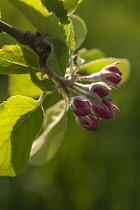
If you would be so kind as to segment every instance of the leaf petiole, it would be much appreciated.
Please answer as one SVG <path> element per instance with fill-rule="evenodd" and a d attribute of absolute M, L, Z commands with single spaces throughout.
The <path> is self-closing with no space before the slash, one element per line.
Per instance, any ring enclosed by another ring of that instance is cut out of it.
<path fill-rule="evenodd" d="M 42 104 L 44 100 L 47 95 L 47 92 L 45 90 L 40 96 L 38 100 L 38 107 Z"/>

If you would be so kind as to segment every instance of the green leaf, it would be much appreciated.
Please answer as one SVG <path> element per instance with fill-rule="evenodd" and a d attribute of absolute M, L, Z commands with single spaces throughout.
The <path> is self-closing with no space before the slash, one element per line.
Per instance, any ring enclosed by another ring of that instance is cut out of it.
<path fill-rule="evenodd" d="M 66 42 L 67 38 L 66 34 L 67 32 L 63 29 L 65 28 L 60 22 L 60 21 L 53 12 L 49 12 L 41 2 L 41 0 L 33 0 L 35 1 L 29 0 L 9 0 L 9 2 L 19 10 L 34 26 L 43 36 L 49 35 L 49 36 L 57 38 Z"/>
<path fill-rule="evenodd" d="M 47 60 L 47 66 L 53 73 L 55 75 L 60 77 L 65 74 L 66 68 L 68 67 L 69 57 L 69 50 L 67 46 L 64 42 L 57 39 L 53 39 L 53 38 L 46 37 L 45 39 L 46 43 L 50 45 L 51 47 L 51 53 L 48 59 Z"/>
<path fill-rule="evenodd" d="M 17 41 L 9 35 L 5 33 L 0 33 L 0 48 L 2 48 L 4 44 L 5 45 L 17 44 Z"/>
<path fill-rule="evenodd" d="M 1 103 L 6 100 L 7 100 L 8 97 L 9 99 L 9 93 L 8 89 L 9 83 L 9 79 L 7 75 L 0 75 L 0 103 Z"/>
<path fill-rule="evenodd" d="M 30 97 L 37 98 L 41 95 L 42 91 L 35 85 L 34 85 L 32 81 L 31 82 L 30 74 L 24 74 L 16 75 L 18 74 L 14 74 L 10 75 L 10 82 L 9 91 L 11 95 L 21 95 Z"/>
<path fill-rule="evenodd" d="M 88 63 L 82 66 L 81 65 L 80 71 L 83 71 L 88 74 L 91 74 L 99 71 L 106 66 L 115 62 L 119 62 L 120 63 L 116 66 L 122 71 L 122 77 L 125 82 L 126 82 L 129 76 L 130 70 L 130 63 L 127 59 L 113 58 L 109 57 L 111 58 L 106 58 L 98 59 L 94 61 Z"/>
<path fill-rule="evenodd" d="M 0 73 L 3 74 L 24 74 L 29 73 L 29 68 L 34 68 L 39 70 L 38 61 L 37 57 L 34 52 L 26 48 L 22 48 L 18 45 L 7 45 L 0 49 Z"/>
<path fill-rule="evenodd" d="M 42 0 L 43 5 L 46 7 L 49 12 L 53 12 L 60 20 L 61 23 L 65 25 L 66 24 L 70 23 L 69 22 L 67 14 L 67 9 L 66 11 L 62 2 L 58 0 Z"/>
<path fill-rule="evenodd" d="M 33 83 L 39 88 L 43 91 L 46 91 L 51 92 L 57 89 L 55 85 L 52 81 L 47 79 L 41 80 L 38 78 L 34 70 L 32 69 L 30 69 L 30 76 Z"/>
<path fill-rule="evenodd" d="M 99 49 L 92 49 L 88 50 L 84 48 L 78 51 L 79 57 L 85 60 L 84 64 L 85 64 L 94 60 L 99 59 L 106 57 L 104 53 Z"/>
<path fill-rule="evenodd" d="M 70 49 L 73 50 L 73 37 L 71 35 L 71 22 L 68 17 L 67 14 L 67 10 L 65 10 L 65 9 L 62 2 L 58 0 L 49 0 L 45 1 L 47 0 L 42 0 L 42 1 L 45 6 L 49 11 L 49 12 L 53 12 L 59 19 L 64 28 L 66 37 L 67 37 L 66 42 Z M 56 28 L 55 29 L 56 31 Z"/>
<path fill-rule="evenodd" d="M 46 26 L 46 17 L 48 17 L 50 15 L 49 10 L 48 12 L 46 8 L 45 8 L 41 2 L 41 0 L 33 0 L 35 1 L 29 0 L 9 0 L 9 2 L 19 10 L 39 31 L 39 32 L 43 30 L 42 28 L 45 28 L 43 27 L 44 23 Z"/>
<path fill-rule="evenodd" d="M 62 0 L 65 8 L 66 9 L 68 10 L 68 14 L 71 14 L 76 10 L 77 6 L 84 0 Z"/>
<path fill-rule="evenodd" d="M 85 39 L 87 33 L 87 29 L 85 24 L 84 22 L 79 16 L 75 15 L 71 15 L 70 18 L 72 22 L 74 31 L 75 48 L 75 50 L 79 48 L 82 43 Z"/>
<path fill-rule="evenodd" d="M 36 140 L 33 144 L 33 146 L 31 152 L 31 156 L 30 163 L 33 164 L 38 165 L 42 165 L 49 161 L 55 154 L 59 147 L 63 139 L 67 124 L 67 119 L 65 113 L 65 102 L 63 101 L 59 101 L 57 104 L 47 110 L 45 114 L 45 118 L 43 126 L 43 130 L 41 134 Z"/>
<path fill-rule="evenodd" d="M 75 48 L 75 42 L 74 37 L 75 33 L 74 32 L 74 28 L 72 24 L 72 22 L 70 19 L 71 23 L 70 28 L 70 32 L 67 42 L 70 49 L 71 50 L 73 51 Z"/>
<path fill-rule="evenodd" d="M 21 173 L 25 168 L 27 165 L 28 160 L 33 141 L 38 133 L 42 125 L 43 119 L 43 111 L 39 103 L 31 98 L 20 96 L 14 96 L 10 98 L 7 101 L 0 105 L 0 119 L 1 117 L 0 124 L 0 175 L 5 176 L 14 176 Z"/>

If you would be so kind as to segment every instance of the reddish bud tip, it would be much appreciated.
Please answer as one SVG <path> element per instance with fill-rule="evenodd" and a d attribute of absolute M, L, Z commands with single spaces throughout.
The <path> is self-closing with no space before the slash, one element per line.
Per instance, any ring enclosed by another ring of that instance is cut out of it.
<path fill-rule="evenodd" d="M 116 85 L 120 83 L 121 79 L 119 79 L 112 77 L 106 77 L 106 80 Z"/>
<path fill-rule="evenodd" d="M 90 112 L 91 107 L 90 104 L 89 100 L 84 97 L 76 96 L 78 97 L 73 98 L 71 102 L 71 108 L 74 113 L 78 116 L 85 116 L 89 114 Z"/>
<path fill-rule="evenodd" d="M 101 107 L 94 107 L 94 110 L 99 117 L 103 119 L 109 119 L 113 117 L 115 115 L 113 107 L 110 101 L 104 100 L 102 100 L 103 104 L 105 105 L 106 109 L 105 109 Z"/>
<path fill-rule="evenodd" d="M 85 129 L 89 131 L 95 131 L 98 127 L 98 120 L 94 115 L 90 114 L 84 117 L 77 117 L 77 122 L 79 125 L 80 126 Z"/>
<path fill-rule="evenodd" d="M 122 79 L 123 78 L 119 77 L 119 75 L 122 76 L 122 72 L 120 71 L 118 67 L 115 66 L 119 63 L 117 62 L 114 63 L 105 67 L 104 70 L 107 71 L 114 73 L 116 73 L 116 76 L 112 77 L 114 76 L 110 76 L 106 77 L 106 81 L 107 80 L 113 83 L 113 84 L 117 84 L 115 85 L 119 84 Z M 118 79 L 117 77 L 118 74 Z"/>
<path fill-rule="evenodd" d="M 104 70 L 105 70 L 115 73 L 120 74 L 118 75 L 122 76 L 122 72 L 120 71 L 118 67 L 115 66 L 120 63 L 116 62 L 112 64 L 105 67 Z"/>
<path fill-rule="evenodd" d="M 109 95 L 109 90 L 112 90 L 108 85 L 102 82 L 96 82 L 98 83 L 93 83 L 90 88 L 91 92 L 95 93 L 96 94 L 100 97 L 101 97 L 101 98 L 106 96 Z"/>

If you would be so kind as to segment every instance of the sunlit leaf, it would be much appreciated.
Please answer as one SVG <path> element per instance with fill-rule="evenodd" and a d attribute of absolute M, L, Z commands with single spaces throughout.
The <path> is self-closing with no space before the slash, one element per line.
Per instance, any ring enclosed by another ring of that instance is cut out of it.
<path fill-rule="evenodd" d="M 64 28 L 66 37 L 66 42 L 70 49 L 73 50 L 73 39 L 71 32 L 71 22 L 68 17 L 67 15 L 67 11 L 64 7 L 63 2 L 58 0 L 49 0 L 45 1 L 47 0 L 42 0 L 42 2 L 49 12 L 53 12 L 60 21 Z M 55 29 L 56 31 L 56 28 Z"/>
<path fill-rule="evenodd" d="M 41 0 L 33 0 L 35 1 L 29 0 L 9 0 L 9 2 L 17 8 L 34 26 L 43 36 L 49 35 L 49 36 L 57 38 L 66 42 L 67 37 L 66 34 L 67 33 L 64 29 L 64 27 L 60 22 L 59 18 L 53 13 L 48 11 L 46 7 L 42 4 Z M 54 29 L 55 27 L 55 31 Z"/>
<path fill-rule="evenodd" d="M 0 49 L 0 73 L 3 74 L 24 74 L 29 73 L 29 68 L 34 68 L 39 70 L 38 61 L 37 56 L 32 51 L 27 49 L 28 48 L 22 48 L 18 45 L 7 45 Z"/>
<path fill-rule="evenodd" d="M 35 98 L 38 98 L 42 92 L 37 86 L 32 83 L 34 82 L 32 82 L 29 74 L 24 74 L 16 75 L 18 74 L 14 74 L 10 75 L 10 82 L 9 91 L 11 95 L 20 95 L 27 96 Z"/>
<path fill-rule="evenodd" d="M 64 7 L 63 2 L 58 0 L 42 0 L 43 5 L 44 5 L 49 12 L 53 12 L 60 20 L 61 23 L 64 24 L 64 25 L 69 23 L 68 16 L 67 17 L 67 12 Z"/>
<path fill-rule="evenodd" d="M 68 10 L 68 14 L 70 14 L 74 12 L 79 4 L 80 4 L 80 2 L 84 1 L 82 0 L 62 0 L 65 8 L 66 9 Z"/>
<path fill-rule="evenodd" d="M 41 165 L 44 164 L 50 160 L 54 155 L 58 149 L 64 136 L 65 131 L 67 126 L 67 120 L 65 112 L 65 102 L 63 101 L 59 101 L 57 104 L 47 110 L 45 114 L 45 118 L 43 126 L 43 130 L 41 134 L 36 140 L 33 144 L 33 146 L 31 152 L 31 156 L 30 163 L 37 165 Z"/>
<path fill-rule="evenodd" d="M 70 28 L 70 32 L 67 42 L 70 49 L 70 50 L 74 50 L 75 49 L 75 45 L 74 34 L 74 28 L 71 20 L 70 19 L 71 23 Z"/>
<path fill-rule="evenodd" d="M 29 0 L 8 0 L 9 2 L 19 10 L 40 32 L 42 31 L 44 27 L 43 25 L 46 24 L 46 17 L 48 17 L 50 15 L 49 10 L 48 12 L 46 8 L 45 8 L 41 2 L 41 0 L 33 0 L 35 1 Z"/>
<path fill-rule="evenodd" d="M 14 176 L 22 172 L 25 168 L 27 164 L 31 148 L 33 141 L 34 140 L 42 125 L 43 119 L 43 112 L 41 106 L 38 106 L 38 102 L 34 100 L 31 98 L 20 96 L 13 96 L 7 101 L 0 105 L 0 175 L 5 176 Z"/>

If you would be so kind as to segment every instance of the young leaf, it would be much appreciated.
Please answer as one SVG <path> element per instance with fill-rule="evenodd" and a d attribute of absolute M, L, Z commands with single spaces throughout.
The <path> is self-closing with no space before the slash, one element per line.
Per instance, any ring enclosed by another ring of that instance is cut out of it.
<path fill-rule="evenodd" d="M 9 91 L 11 95 L 21 95 L 30 97 L 37 98 L 41 95 L 42 91 L 35 85 L 34 85 L 32 81 L 31 82 L 30 74 L 19 74 L 21 75 L 15 74 L 11 74 L 10 77 L 10 82 Z"/>
<path fill-rule="evenodd" d="M 35 1 L 29 0 L 9 0 L 9 2 L 19 10 L 39 31 L 39 32 L 43 30 L 42 28 L 44 28 L 43 25 L 46 24 L 46 16 L 47 18 L 50 14 L 48 10 L 47 12 L 47 9 L 42 5 L 41 0 L 33 0 Z"/>
<path fill-rule="evenodd" d="M 104 53 L 99 49 L 92 49 L 88 50 L 84 48 L 78 51 L 79 57 L 85 60 L 84 64 L 85 64 L 94 60 L 99 59 L 106 57 Z"/>
<path fill-rule="evenodd" d="M 0 161 L 0 175 L 3 176 L 14 176 L 21 173 L 25 168 L 27 164 L 32 144 L 42 125 L 43 119 L 43 111 L 39 103 L 31 98 L 20 96 L 14 96 L 10 98 L 7 101 L 0 105 Z"/>
<path fill-rule="evenodd" d="M 32 69 L 30 69 L 30 76 L 33 83 L 39 88 L 43 91 L 46 91 L 51 92 L 57 89 L 55 85 L 52 81 L 47 79 L 41 80 L 38 78 L 34 70 Z"/>
<path fill-rule="evenodd" d="M 73 26 L 74 34 L 75 46 L 75 50 L 79 48 L 82 43 L 85 39 L 87 33 L 87 29 L 85 24 L 84 22 L 79 16 L 75 15 L 71 15 L 70 18 L 72 22 Z"/>
<path fill-rule="evenodd" d="M 71 33 L 71 22 L 68 17 L 67 14 L 67 10 L 65 10 L 65 9 L 62 2 L 58 0 L 49 0 L 45 1 L 47 0 L 42 0 L 42 1 L 45 6 L 49 11 L 49 12 L 53 12 L 59 19 L 64 28 L 66 37 L 67 37 L 66 42 L 69 47 L 70 51 L 71 50 L 75 49 L 73 47 L 74 42 L 73 44 L 73 37 Z"/>
<path fill-rule="evenodd" d="M 47 162 L 53 157 L 61 143 L 62 140 L 66 129 L 67 123 L 67 119 L 65 113 L 65 102 L 63 101 L 59 101 L 57 104 L 47 110 L 45 114 L 45 118 L 43 126 L 43 130 L 41 134 L 35 141 L 32 148 L 31 153 L 30 163 L 32 164 L 39 165 L 45 164 Z"/>
<path fill-rule="evenodd" d="M 72 24 L 72 21 L 70 20 L 71 21 L 70 30 L 69 36 L 67 42 L 70 49 L 70 50 L 74 51 L 75 47 L 75 42 L 74 37 L 75 33 L 74 32 L 74 28 Z"/>
<path fill-rule="evenodd" d="M 24 74 L 29 73 L 29 68 L 34 68 L 39 70 L 38 61 L 37 56 L 32 51 L 27 49 L 28 48 L 22 48 L 18 45 L 7 45 L 0 49 L 0 73 L 3 74 Z"/>
<path fill-rule="evenodd" d="M 41 2 L 41 0 L 33 0 L 35 1 L 29 0 L 9 0 L 9 2 L 19 10 L 21 11 L 21 12 L 34 26 L 43 36 L 49 35 L 49 36 L 57 38 L 66 42 L 67 37 L 65 32 L 64 27 L 60 22 L 60 21 L 53 12 L 49 12 Z"/>
<path fill-rule="evenodd" d="M 109 57 L 111 58 L 106 58 L 98 59 L 94 61 L 88 63 L 82 66 L 81 65 L 80 71 L 83 71 L 87 73 L 87 74 L 91 74 L 99 71 L 106 66 L 115 62 L 119 62 L 120 63 L 116 66 L 122 71 L 122 76 L 124 81 L 126 82 L 129 76 L 130 70 L 130 63 L 127 59 L 113 58 Z"/>
<path fill-rule="evenodd" d="M 54 75 L 59 76 L 61 77 L 65 72 L 68 65 L 69 59 L 69 50 L 67 46 L 64 42 L 57 39 L 46 37 L 45 39 L 46 43 L 50 45 L 51 47 L 51 53 L 48 59 L 47 60 L 47 67 L 52 71 Z"/>
<path fill-rule="evenodd" d="M 76 9 L 77 7 L 80 3 L 81 2 L 84 0 L 62 0 L 65 8 L 66 9 L 68 10 L 68 14 L 72 14 Z"/>
<path fill-rule="evenodd" d="M 67 9 L 66 11 L 62 2 L 58 0 L 49 0 L 45 1 L 47 0 L 42 0 L 43 5 L 46 7 L 49 12 L 53 12 L 60 20 L 60 22 L 63 24 L 68 24 L 69 22 L 67 14 Z"/>

